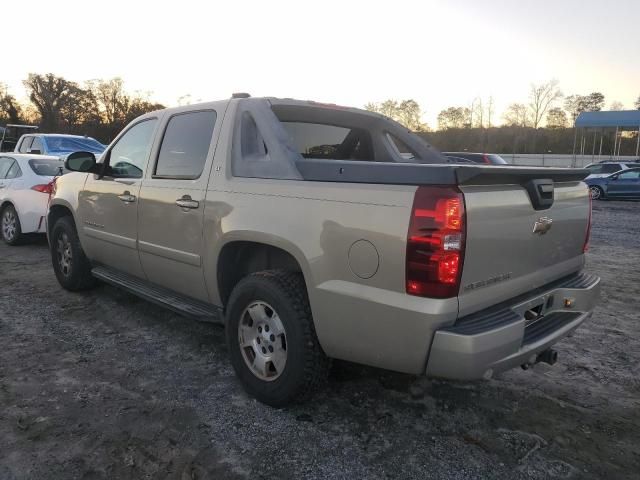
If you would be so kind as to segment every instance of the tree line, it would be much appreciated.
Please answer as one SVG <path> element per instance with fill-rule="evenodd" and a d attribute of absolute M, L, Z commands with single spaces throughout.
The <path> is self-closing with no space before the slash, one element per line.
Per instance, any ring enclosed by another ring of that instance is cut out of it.
<path fill-rule="evenodd" d="M 573 125 L 578 115 L 583 112 L 604 110 L 606 97 L 600 92 L 563 96 L 557 81 L 552 80 L 544 83 L 531 85 L 528 101 L 510 103 L 503 115 L 499 126 L 495 120 L 494 99 L 475 98 L 469 106 L 452 106 L 440 111 L 437 117 L 438 129 L 434 131 L 421 121 L 422 112 L 418 103 L 411 99 L 399 101 L 389 100 L 379 103 L 367 103 L 365 109 L 387 115 L 413 131 L 417 132 L 442 151 L 457 151 L 461 150 L 509 154 L 536 153 L 572 153 L 575 137 Z M 626 131 L 621 144 L 621 154 L 634 154 L 637 134 Z M 603 138 L 603 152 L 609 152 L 613 147 L 613 133 Z M 612 101 L 608 110 L 623 110 L 624 106 L 619 101 Z M 640 95 L 632 106 L 640 111 Z"/>
<path fill-rule="evenodd" d="M 46 74 L 30 73 L 23 83 L 29 99 L 29 103 L 21 103 L 10 93 L 5 85 L 0 82 L 0 125 L 6 123 L 38 125 L 43 132 L 67 133 L 91 136 L 107 144 L 125 125 L 138 116 L 147 112 L 164 108 L 161 104 L 150 101 L 150 93 L 126 92 L 122 78 L 115 78 L 107 80 L 89 80 L 80 84 L 50 73 Z"/>

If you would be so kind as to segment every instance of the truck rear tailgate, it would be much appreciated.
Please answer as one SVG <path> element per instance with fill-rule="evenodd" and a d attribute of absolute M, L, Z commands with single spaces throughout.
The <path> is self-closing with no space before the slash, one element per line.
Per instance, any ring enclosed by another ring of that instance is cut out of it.
<path fill-rule="evenodd" d="M 553 204 L 548 208 L 536 210 L 529 192 L 520 184 L 486 185 L 461 185 L 460 189 L 464 193 L 466 212 L 466 248 L 459 297 L 459 316 L 464 316 L 536 288 L 581 269 L 584 262 L 583 250 L 589 218 L 590 203 L 587 189 L 583 183 L 576 181 L 553 183 Z"/>

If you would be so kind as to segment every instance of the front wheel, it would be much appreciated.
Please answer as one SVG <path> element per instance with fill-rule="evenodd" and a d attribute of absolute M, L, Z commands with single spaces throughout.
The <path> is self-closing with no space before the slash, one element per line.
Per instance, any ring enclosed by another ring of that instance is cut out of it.
<path fill-rule="evenodd" d="M 601 187 L 597 186 L 591 186 L 589 187 L 590 195 L 592 200 L 600 200 L 604 198 L 604 192 Z"/>
<path fill-rule="evenodd" d="M 252 274 L 242 279 L 234 289 L 228 302 L 226 316 L 226 329 L 227 343 L 233 367 L 245 390 L 260 401 L 271 406 L 278 407 L 304 400 L 326 380 L 330 364 L 321 347 L 316 336 L 304 281 L 300 273 L 271 270 Z"/>
<path fill-rule="evenodd" d="M 65 216 L 56 221 L 51 230 L 50 248 L 53 266 L 55 274 L 61 286 L 66 289 L 72 291 L 76 291 L 88 289 L 95 285 L 96 281 L 91 274 L 91 264 L 85 255 L 79 240 L 75 226 L 71 217 Z"/>
<path fill-rule="evenodd" d="M 1 234 L 3 239 L 6 244 L 13 246 L 17 245 L 21 242 L 23 237 L 19 218 L 14 206 L 12 205 L 7 205 L 2 211 L 0 223 L 1 225 Z"/>

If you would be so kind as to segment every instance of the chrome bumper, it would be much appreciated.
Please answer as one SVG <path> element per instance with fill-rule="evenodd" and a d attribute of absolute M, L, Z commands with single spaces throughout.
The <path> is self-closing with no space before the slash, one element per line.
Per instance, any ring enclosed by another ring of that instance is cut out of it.
<path fill-rule="evenodd" d="M 535 356 L 569 334 L 591 315 L 600 294 L 600 278 L 581 273 L 555 282 L 504 304 L 458 319 L 454 325 L 435 332 L 427 364 L 426 375 L 436 377 L 465 380 L 489 378 L 495 373 L 535 361 Z"/>

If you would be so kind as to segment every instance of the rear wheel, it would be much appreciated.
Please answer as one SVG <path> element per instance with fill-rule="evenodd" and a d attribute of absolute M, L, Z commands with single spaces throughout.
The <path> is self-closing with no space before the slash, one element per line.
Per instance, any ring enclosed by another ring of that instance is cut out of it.
<path fill-rule="evenodd" d="M 593 200 L 600 200 L 604 198 L 604 192 L 601 187 L 597 186 L 594 185 L 589 187 L 591 198 Z"/>
<path fill-rule="evenodd" d="M 12 246 L 17 245 L 23 240 L 23 236 L 18 215 L 13 205 L 7 205 L 2 211 L 0 225 L 1 223 L 1 231 L 2 237 L 5 243 Z"/>
<path fill-rule="evenodd" d="M 74 223 L 71 217 L 66 216 L 57 220 L 53 227 L 50 242 L 53 268 L 60 285 L 65 289 L 73 291 L 84 290 L 93 287 L 96 282 L 95 278 L 91 275 L 91 266 L 89 261 L 85 255 L 80 243 Z"/>
<path fill-rule="evenodd" d="M 301 273 L 272 270 L 251 274 L 240 281 L 233 291 L 227 306 L 226 335 L 232 365 L 247 392 L 262 402 L 275 407 L 279 407 L 304 400 L 320 386 L 327 378 L 330 362 L 322 350 L 316 336 L 304 282 Z"/>

